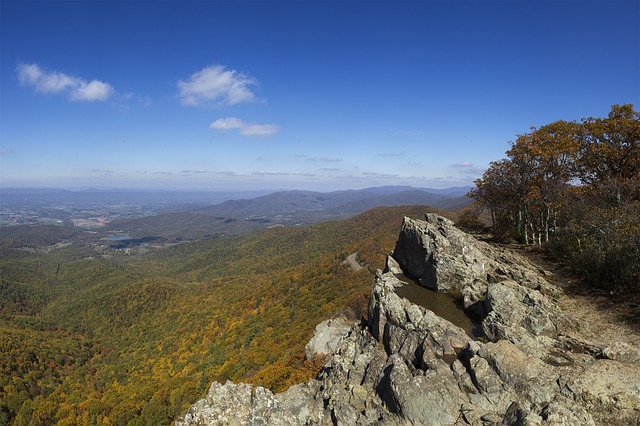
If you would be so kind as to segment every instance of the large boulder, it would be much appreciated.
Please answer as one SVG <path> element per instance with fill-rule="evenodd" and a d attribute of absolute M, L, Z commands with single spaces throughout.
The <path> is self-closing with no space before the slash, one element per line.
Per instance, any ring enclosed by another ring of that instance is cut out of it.
<path fill-rule="evenodd" d="M 334 352 L 338 346 L 342 337 L 349 331 L 353 322 L 349 322 L 342 315 L 322 322 L 316 326 L 313 337 L 307 344 L 305 348 L 305 355 L 307 359 L 313 359 L 317 355 L 328 355 Z"/>
<path fill-rule="evenodd" d="M 536 268 L 523 257 L 507 250 L 503 250 L 478 240 L 455 227 L 452 221 L 434 214 L 426 213 L 424 221 L 405 217 L 392 257 L 406 274 L 416 278 L 425 287 L 444 292 L 461 292 L 468 287 L 473 287 L 473 292 L 468 297 L 477 299 L 486 289 L 486 284 L 511 279 L 526 287 L 556 294 L 558 290 L 549 285 Z"/>

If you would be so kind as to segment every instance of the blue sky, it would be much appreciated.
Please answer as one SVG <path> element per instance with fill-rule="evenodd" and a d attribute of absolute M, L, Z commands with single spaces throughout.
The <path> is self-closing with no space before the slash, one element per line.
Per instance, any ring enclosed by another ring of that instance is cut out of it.
<path fill-rule="evenodd" d="M 640 2 L 635 1 L 238 1 L 230 2 L 178 1 L 1 1 L 0 26 L 0 177 L 2 186 L 221 189 L 294 189 L 331 190 L 384 185 L 407 185 L 439 188 L 468 185 L 480 176 L 490 161 L 501 159 L 516 135 L 553 121 L 606 116 L 612 104 L 640 103 Z"/>

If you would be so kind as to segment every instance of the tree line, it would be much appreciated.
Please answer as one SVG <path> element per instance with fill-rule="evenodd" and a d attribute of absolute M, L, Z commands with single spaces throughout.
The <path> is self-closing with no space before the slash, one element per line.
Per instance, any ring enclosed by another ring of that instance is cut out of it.
<path fill-rule="evenodd" d="M 529 133 L 518 135 L 503 159 L 493 162 L 480 179 L 476 180 L 470 196 L 490 212 L 494 235 L 501 237 L 511 237 L 525 244 L 543 246 L 552 253 L 566 261 L 585 277 L 614 291 L 625 292 L 638 288 L 640 277 L 640 114 L 632 104 L 614 105 L 606 118 L 585 118 L 580 121 L 556 121 L 538 128 L 532 127 Z"/>

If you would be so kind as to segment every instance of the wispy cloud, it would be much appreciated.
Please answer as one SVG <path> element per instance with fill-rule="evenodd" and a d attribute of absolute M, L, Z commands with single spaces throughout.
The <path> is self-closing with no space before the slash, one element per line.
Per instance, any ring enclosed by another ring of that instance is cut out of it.
<path fill-rule="evenodd" d="M 480 176 L 484 173 L 486 169 L 477 167 L 471 167 L 473 168 L 469 168 L 461 170 L 460 171 L 461 174 L 472 176 Z"/>
<path fill-rule="evenodd" d="M 450 167 L 457 168 L 469 168 L 473 167 L 473 163 L 472 163 L 468 161 L 463 161 L 465 162 L 456 163 L 451 165 Z"/>
<path fill-rule="evenodd" d="M 99 174 L 103 176 L 111 175 L 115 173 L 113 170 L 94 169 L 92 169 L 91 172 Z"/>
<path fill-rule="evenodd" d="M 333 157 L 322 157 L 318 158 L 316 157 L 312 157 L 310 158 L 306 158 L 306 161 L 311 162 L 332 163 L 345 161 L 341 158 Z"/>
<path fill-rule="evenodd" d="M 212 122 L 209 127 L 214 130 L 221 131 L 238 130 L 241 135 L 246 136 L 269 136 L 274 134 L 281 130 L 279 126 L 272 124 L 252 124 L 243 122 L 241 119 L 234 117 L 224 118 L 218 119 Z"/>
<path fill-rule="evenodd" d="M 143 106 L 144 107 L 148 107 L 152 106 L 152 101 L 151 97 L 147 96 L 140 95 L 133 93 L 129 92 L 122 95 L 122 99 L 125 101 L 134 101 Z"/>
<path fill-rule="evenodd" d="M 253 124 L 244 126 L 240 131 L 240 134 L 244 136 L 268 136 L 276 133 L 279 131 L 280 127 L 276 125 L 270 124 L 258 125 L 260 124 Z"/>
<path fill-rule="evenodd" d="M 190 175 L 193 174 L 205 174 L 208 172 L 205 170 L 194 170 L 184 169 L 186 170 L 182 170 L 181 173 Z"/>
<path fill-rule="evenodd" d="M 485 169 L 474 166 L 474 164 L 468 161 L 457 163 L 450 165 L 450 167 L 459 169 L 457 173 L 470 176 L 477 176 L 482 175 Z"/>
<path fill-rule="evenodd" d="M 298 172 L 271 172 L 255 171 L 251 173 L 254 176 L 296 176 L 311 177 L 315 177 L 316 175 L 312 173 Z"/>
<path fill-rule="evenodd" d="M 229 70 L 221 65 L 212 65 L 194 73 L 185 80 L 178 81 L 179 96 L 184 105 L 203 106 L 213 106 L 232 105 L 247 102 L 255 101 L 255 95 L 250 88 L 258 84 L 256 80 L 249 76 L 234 70 Z"/>
<path fill-rule="evenodd" d="M 7 155 L 11 153 L 12 151 L 10 149 L 6 148 L 0 148 L 0 155 Z"/>
<path fill-rule="evenodd" d="M 106 101 L 116 92 L 110 84 L 97 80 L 92 80 L 88 82 L 84 79 L 56 71 L 46 71 L 36 64 L 32 64 L 19 64 L 16 70 L 19 83 L 24 86 L 29 86 L 34 88 L 36 92 L 47 94 L 66 94 L 70 101 Z"/>
<path fill-rule="evenodd" d="M 405 152 L 387 152 L 385 153 L 380 153 L 377 155 L 384 157 L 400 157 L 405 156 Z"/>
<path fill-rule="evenodd" d="M 372 172 L 363 172 L 362 175 L 366 177 L 379 178 L 397 178 L 401 176 L 397 174 L 391 174 Z"/>

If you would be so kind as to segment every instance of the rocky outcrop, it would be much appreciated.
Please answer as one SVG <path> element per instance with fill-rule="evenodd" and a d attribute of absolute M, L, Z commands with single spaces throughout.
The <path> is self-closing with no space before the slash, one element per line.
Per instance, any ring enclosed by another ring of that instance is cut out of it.
<path fill-rule="evenodd" d="M 378 271 L 369 304 L 368 322 L 354 325 L 336 341 L 335 349 L 316 378 L 276 395 L 263 388 L 240 384 L 213 384 L 206 398 L 195 404 L 176 425 L 248 424 L 387 425 L 448 425 L 459 424 L 482 425 L 606 425 L 640 423 L 640 350 L 629 345 L 613 343 L 607 347 L 600 347 L 576 338 L 575 323 L 552 302 L 560 292 L 545 281 L 542 273 L 516 254 L 481 243 L 456 229 L 449 220 L 429 214 L 424 222 L 406 218 L 386 273 Z M 441 291 L 451 291 L 462 299 L 466 308 L 482 314 L 483 339 L 473 340 L 461 328 L 396 294 L 395 289 L 402 284 L 392 271 L 413 275 L 425 286 Z"/>
<path fill-rule="evenodd" d="M 402 270 L 407 274 L 418 279 L 422 285 L 435 291 L 450 292 L 461 292 L 465 308 L 484 314 L 485 307 L 482 303 L 489 283 L 500 282 L 508 279 L 516 282 L 521 286 L 537 290 L 545 294 L 557 295 L 558 290 L 549 284 L 538 270 L 524 258 L 510 251 L 501 249 L 479 241 L 455 227 L 450 220 L 428 212 L 425 222 L 408 218 L 404 219 L 401 231 L 392 256 Z"/>
<path fill-rule="evenodd" d="M 209 390 L 207 397 L 195 403 L 183 418 L 176 420 L 176 426 L 197 425 L 286 425 L 295 424 L 296 418 L 288 411 L 281 408 L 280 403 L 269 390 L 262 387 L 253 387 L 248 384 L 235 384 L 228 382 L 224 385 L 214 381 Z"/>
<path fill-rule="evenodd" d="M 351 327 L 352 322 L 347 321 L 342 315 L 338 317 L 326 320 L 317 325 L 313 337 L 307 344 L 305 348 L 305 355 L 307 359 L 312 359 L 319 355 L 328 355 L 335 352 L 341 340 L 342 336 L 348 332 Z"/>

